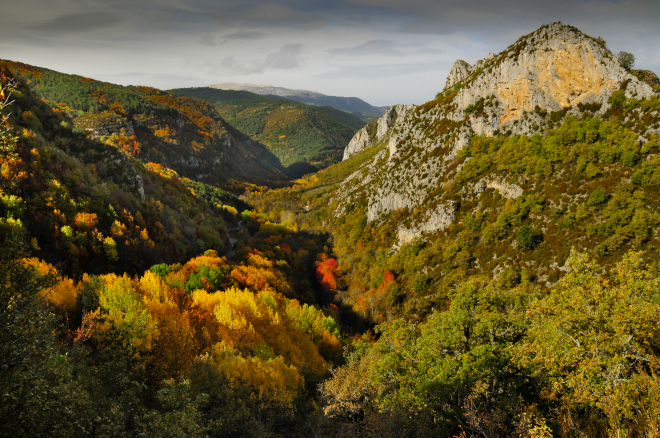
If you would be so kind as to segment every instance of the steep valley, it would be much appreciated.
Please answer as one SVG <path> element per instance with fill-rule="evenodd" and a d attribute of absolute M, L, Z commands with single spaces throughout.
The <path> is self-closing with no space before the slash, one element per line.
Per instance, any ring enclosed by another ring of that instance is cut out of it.
<path fill-rule="evenodd" d="M 359 128 L 364 127 L 364 122 L 348 113 L 328 107 L 316 107 L 293 101 L 255 94 L 245 91 L 220 90 L 212 88 L 195 88 L 170 90 L 174 94 L 196 98 L 210 102 L 225 120 L 237 129 L 263 144 L 286 166 L 290 177 L 295 178 L 335 163 L 340 160 L 345 146 Z"/>
<path fill-rule="evenodd" d="M 244 92 L 199 88 L 164 91 L 143 87 L 122 87 L 8 61 L 0 62 L 3 120 L 0 191 L 0 409 L 1 436 L 25 436 L 348 437 L 657 437 L 660 409 L 660 83 L 653 72 L 631 69 L 610 52 L 605 41 L 558 22 L 521 37 L 512 45 L 473 64 L 456 60 L 440 93 L 422 105 L 394 105 L 366 125 L 344 112 Z"/>

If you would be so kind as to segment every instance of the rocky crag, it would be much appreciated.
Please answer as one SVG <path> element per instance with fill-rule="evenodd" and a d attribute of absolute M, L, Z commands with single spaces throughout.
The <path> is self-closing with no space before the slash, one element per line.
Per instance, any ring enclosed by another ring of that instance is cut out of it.
<path fill-rule="evenodd" d="M 398 123 L 403 121 L 408 113 L 415 109 L 416 105 L 406 105 L 398 104 L 387 109 L 383 115 L 358 131 L 345 149 L 344 151 L 343 160 L 347 160 L 352 156 L 382 141 L 392 130 Z"/>
<path fill-rule="evenodd" d="M 398 225 L 399 243 L 407 242 L 428 232 L 443 230 L 456 219 L 457 206 L 462 200 L 449 194 L 454 183 L 453 179 L 467 161 L 459 160 L 459 153 L 475 135 L 495 136 L 542 135 L 567 117 L 581 117 L 586 111 L 598 117 L 611 110 L 613 94 L 621 99 L 649 99 L 657 94 L 649 80 L 641 80 L 634 73 L 623 68 L 601 40 L 590 37 L 570 26 L 555 22 L 523 37 L 498 55 L 489 54 L 472 66 L 461 59 L 454 64 L 447 79 L 446 88 L 434 100 L 418 107 L 393 106 L 378 120 L 358 132 L 345 150 L 344 160 L 369 147 L 383 147 L 374 157 L 344 181 L 335 196 L 336 203 L 335 216 L 343 215 L 346 207 L 362 197 L 368 200 L 368 222 L 379 221 L 398 209 L 414 212 Z M 496 179 L 484 179 L 463 188 L 460 197 L 475 196 L 487 188 L 497 190 L 502 197 L 513 199 L 523 195 L 524 189 L 518 184 Z M 658 124 L 643 127 L 633 123 L 631 127 L 639 136 L 638 141 L 643 143 L 659 132 Z"/>

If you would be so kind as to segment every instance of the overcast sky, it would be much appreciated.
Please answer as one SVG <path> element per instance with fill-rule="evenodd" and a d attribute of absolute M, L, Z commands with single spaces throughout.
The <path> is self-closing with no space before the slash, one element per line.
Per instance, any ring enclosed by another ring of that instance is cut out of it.
<path fill-rule="evenodd" d="M 602 36 L 614 52 L 624 50 L 636 54 L 636 67 L 660 71 L 660 0 L 513 0 L 507 1 L 485 0 L 276 0 L 263 2 L 254 0 L 5 0 L 0 13 L 0 57 L 119 84 L 148 85 L 164 89 L 206 85 L 225 82 L 261 83 L 283 87 L 308 89 L 331 95 L 359 97 L 374 105 L 388 105 L 396 103 L 421 103 L 431 99 L 443 88 L 448 71 L 456 58 L 474 62 L 489 52 L 498 53 L 523 35 L 547 23 L 559 21 L 576 26 L 591 36 Z"/>

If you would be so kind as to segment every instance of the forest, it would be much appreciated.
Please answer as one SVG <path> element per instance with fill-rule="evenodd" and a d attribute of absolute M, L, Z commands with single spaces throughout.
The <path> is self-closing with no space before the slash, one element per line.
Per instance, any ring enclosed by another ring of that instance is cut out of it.
<path fill-rule="evenodd" d="M 386 140 L 342 161 L 333 158 L 340 140 L 330 149 L 305 134 L 293 143 L 279 142 L 292 150 L 289 164 L 322 150 L 314 172 L 288 181 L 282 159 L 250 142 L 287 135 L 311 120 L 349 138 L 357 127 L 328 116 L 328 109 L 302 110 L 298 103 L 210 89 L 161 90 L 116 86 L 3 60 L 0 73 L 0 437 L 412 437 L 501 438 L 660 437 L 660 210 L 660 98 L 627 97 L 625 80 L 603 104 L 590 104 L 555 112 L 537 108 L 522 119 L 538 118 L 540 124 L 531 135 L 474 135 L 443 167 L 441 184 L 426 189 L 421 207 L 396 209 L 369 219 L 370 194 L 353 180 L 371 168 L 386 169 L 386 160 L 403 167 L 405 156 L 391 154 Z M 182 151 L 208 161 L 210 148 L 226 152 L 240 143 L 244 165 L 268 169 L 269 178 L 250 178 L 227 167 L 212 179 L 170 159 Z M 456 90 L 449 88 L 407 116 L 430 136 L 450 139 L 461 122 L 423 117 L 429 110 L 451 107 Z M 443 229 L 409 240 L 400 239 L 400 226 L 420 224 L 426 211 L 455 199 L 455 219 Z M 466 118 L 478 114 L 491 102 L 486 98 L 466 109 Z M 397 174 L 375 174 L 376 183 L 400 184 Z M 515 185 L 525 190 L 515 197 L 504 192 Z M 446 147 L 409 153 L 442 154 Z M 349 187 L 357 202 L 343 202 Z"/>

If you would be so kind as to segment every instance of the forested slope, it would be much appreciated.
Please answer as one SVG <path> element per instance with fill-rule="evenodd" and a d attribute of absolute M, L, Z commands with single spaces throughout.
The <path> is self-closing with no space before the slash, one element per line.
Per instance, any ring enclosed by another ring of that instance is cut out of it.
<path fill-rule="evenodd" d="M 658 283 L 660 200 L 657 183 L 660 117 L 659 92 L 618 65 L 604 43 L 586 36 L 573 28 L 556 23 L 526 36 L 501 53 L 476 64 L 473 73 L 396 122 L 376 144 L 323 171 L 300 180 L 291 188 L 254 192 L 247 200 L 272 217 L 284 210 L 301 229 L 322 229 L 330 234 L 342 276 L 337 279 L 337 298 L 378 325 L 374 339 L 354 342 L 343 367 L 322 387 L 327 411 L 347 433 L 369 436 L 619 436 L 651 436 L 658 418 L 658 370 L 660 354 L 656 313 L 660 295 Z M 563 71 L 551 88 L 528 91 L 540 103 L 529 107 L 530 100 L 511 100 L 511 95 L 529 93 L 512 78 L 509 87 L 502 86 L 502 76 L 518 70 L 526 77 L 537 59 L 568 56 L 566 49 L 583 62 Z M 603 75 L 591 93 L 573 94 L 574 104 L 562 99 L 561 82 L 586 69 Z M 604 53 L 602 60 L 581 55 L 591 50 Z"/>
<path fill-rule="evenodd" d="M 170 90 L 174 94 L 191 97 L 210 102 L 225 120 L 237 129 L 264 144 L 280 159 L 283 165 L 297 167 L 309 171 L 325 167 L 340 160 L 345 147 L 353 136 L 364 124 L 361 120 L 347 113 L 328 107 L 317 107 L 276 97 L 264 96 L 244 91 L 220 90 L 212 88 L 189 88 Z M 299 173 L 293 177 L 303 175 Z"/>
<path fill-rule="evenodd" d="M 125 87 L 10 61 L 0 61 L 0 67 L 27 82 L 34 93 L 44 100 L 54 110 L 65 114 L 72 122 L 75 128 L 102 142 L 113 146 L 126 152 L 142 162 L 154 162 L 175 170 L 182 175 L 197 180 L 213 183 L 223 182 L 231 178 L 238 178 L 257 182 L 280 181 L 286 179 L 285 171 L 278 159 L 263 145 L 250 139 L 224 121 L 213 107 L 206 102 L 178 96 L 149 87 Z"/>
<path fill-rule="evenodd" d="M 183 436 L 260 436 L 278 433 L 306 436 L 306 419 L 317 415 L 315 386 L 325 378 L 331 365 L 342 363 L 343 340 L 339 321 L 360 328 L 361 318 L 331 299 L 337 267 L 326 246 L 327 235 L 300 232 L 292 225 L 278 225 L 245 210 L 246 204 L 221 189 L 182 177 L 157 163 L 142 164 L 116 147 L 91 138 L 74 127 L 67 115 L 55 110 L 6 69 L 1 72 L 0 105 L 4 118 L 0 132 L 0 369 L 0 437 L 96 437 Z M 230 250 L 229 233 L 236 239 L 230 260 L 220 255 Z"/>

